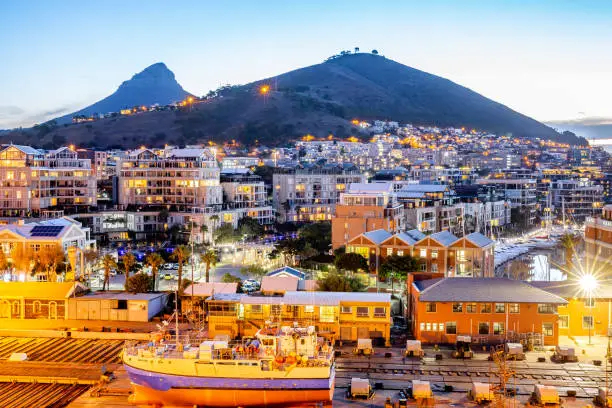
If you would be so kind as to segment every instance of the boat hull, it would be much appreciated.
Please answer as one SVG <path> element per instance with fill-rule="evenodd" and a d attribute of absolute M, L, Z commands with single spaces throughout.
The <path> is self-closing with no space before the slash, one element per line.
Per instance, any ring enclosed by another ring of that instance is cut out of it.
<path fill-rule="evenodd" d="M 129 401 L 135 405 L 145 406 L 186 407 L 200 406 L 215 407 L 270 407 L 281 406 L 286 407 L 317 403 L 330 403 L 333 398 L 334 382 L 334 371 L 332 367 L 330 378 L 318 379 L 260 379 L 201 377 L 164 374 L 151 372 L 124 365 L 134 388 L 134 392 Z"/>

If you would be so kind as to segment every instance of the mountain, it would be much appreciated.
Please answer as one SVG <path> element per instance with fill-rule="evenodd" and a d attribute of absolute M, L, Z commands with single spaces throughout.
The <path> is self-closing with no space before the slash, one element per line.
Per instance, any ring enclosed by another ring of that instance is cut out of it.
<path fill-rule="evenodd" d="M 173 72 L 163 63 L 159 62 L 148 67 L 141 72 L 135 75 L 129 80 L 123 82 L 113 94 L 87 107 L 57 119 L 57 123 L 71 123 L 72 117 L 80 115 L 90 116 L 94 114 L 103 114 L 111 112 L 117 112 L 122 109 L 145 105 L 150 106 L 155 104 L 164 105 L 183 100 L 190 94 L 184 90 L 176 80 Z"/>
<path fill-rule="evenodd" d="M 587 118 L 572 120 L 567 120 L 551 121 L 546 124 L 560 131 L 570 131 L 580 136 L 582 136 L 588 139 L 612 139 L 612 118 L 598 117 L 591 117 Z"/>
<path fill-rule="evenodd" d="M 234 139 L 246 144 L 258 142 L 269 145 L 282 145 L 307 133 L 317 136 L 333 135 L 342 138 L 352 135 L 368 137 L 350 123 L 352 119 L 372 120 L 383 119 L 418 125 L 430 125 L 474 128 L 501 134 L 511 133 L 516 136 L 537 137 L 581 144 L 587 142 L 570 134 L 561 135 L 552 128 L 448 80 L 398 63 L 381 56 L 363 53 L 335 57 L 325 62 L 245 85 L 222 87 L 201 102 L 180 110 L 142 113 L 125 117 L 111 118 L 90 123 L 38 129 L 0 137 L 0 141 L 10 140 L 50 146 L 67 142 L 82 146 L 133 148 L 140 145 L 193 144 L 211 140 L 219 142 Z M 263 84 L 270 86 L 270 91 L 263 96 L 259 91 Z M 133 88 L 124 83 L 117 92 Z"/>

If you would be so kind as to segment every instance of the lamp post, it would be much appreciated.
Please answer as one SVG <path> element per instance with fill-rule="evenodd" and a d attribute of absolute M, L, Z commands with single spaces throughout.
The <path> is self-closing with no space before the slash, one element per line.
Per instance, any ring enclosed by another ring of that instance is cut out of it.
<path fill-rule="evenodd" d="M 588 344 L 592 346 L 592 329 L 594 325 L 593 310 L 594 306 L 592 296 L 593 291 L 597 288 L 598 283 L 596 278 L 592 275 L 588 274 L 589 275 L 583 275 L 580 279 L 580 285 L 583 291 L 587 292 L 588 298 L 588 306 L 590 310 L 590 319 L 588 329 L 588 338 L 589 336 Z"/>

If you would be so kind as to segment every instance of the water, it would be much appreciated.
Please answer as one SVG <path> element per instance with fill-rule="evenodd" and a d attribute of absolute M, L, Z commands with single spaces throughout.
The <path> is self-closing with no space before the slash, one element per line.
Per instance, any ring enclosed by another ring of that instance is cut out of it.
<path fill-rule="evenodd" d="M 559 267 L 559 255 L 556 249 L 548 250 L 537 250 L 516 258 L 497 268 L 496 275 L 516 279 L 532 281 L 556 281 L 565 280 L 566 276 Z"/>

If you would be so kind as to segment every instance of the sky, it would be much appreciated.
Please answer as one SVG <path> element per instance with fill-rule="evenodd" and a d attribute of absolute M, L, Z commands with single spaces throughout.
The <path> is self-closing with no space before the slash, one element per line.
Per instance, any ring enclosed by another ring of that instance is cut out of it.
<path fill-rule="evenodd" d="M 82 108 L 114 92 L 121 83 L 155 62 L 165 62 L 184 89 L 198 96 L 224 84 L 242 84 L 320 62 L 343 49 L 377 50 L 390 59 L 449 79 L 540 121 L 571 120 L 612 121 L 612 1 L 518 0 L 395 1 L 327 0 L 291 1 L 243 0 L 206 1 L 124 1 L 22 0 L 0 2 L 0 129 L 32 125 Z"/>

